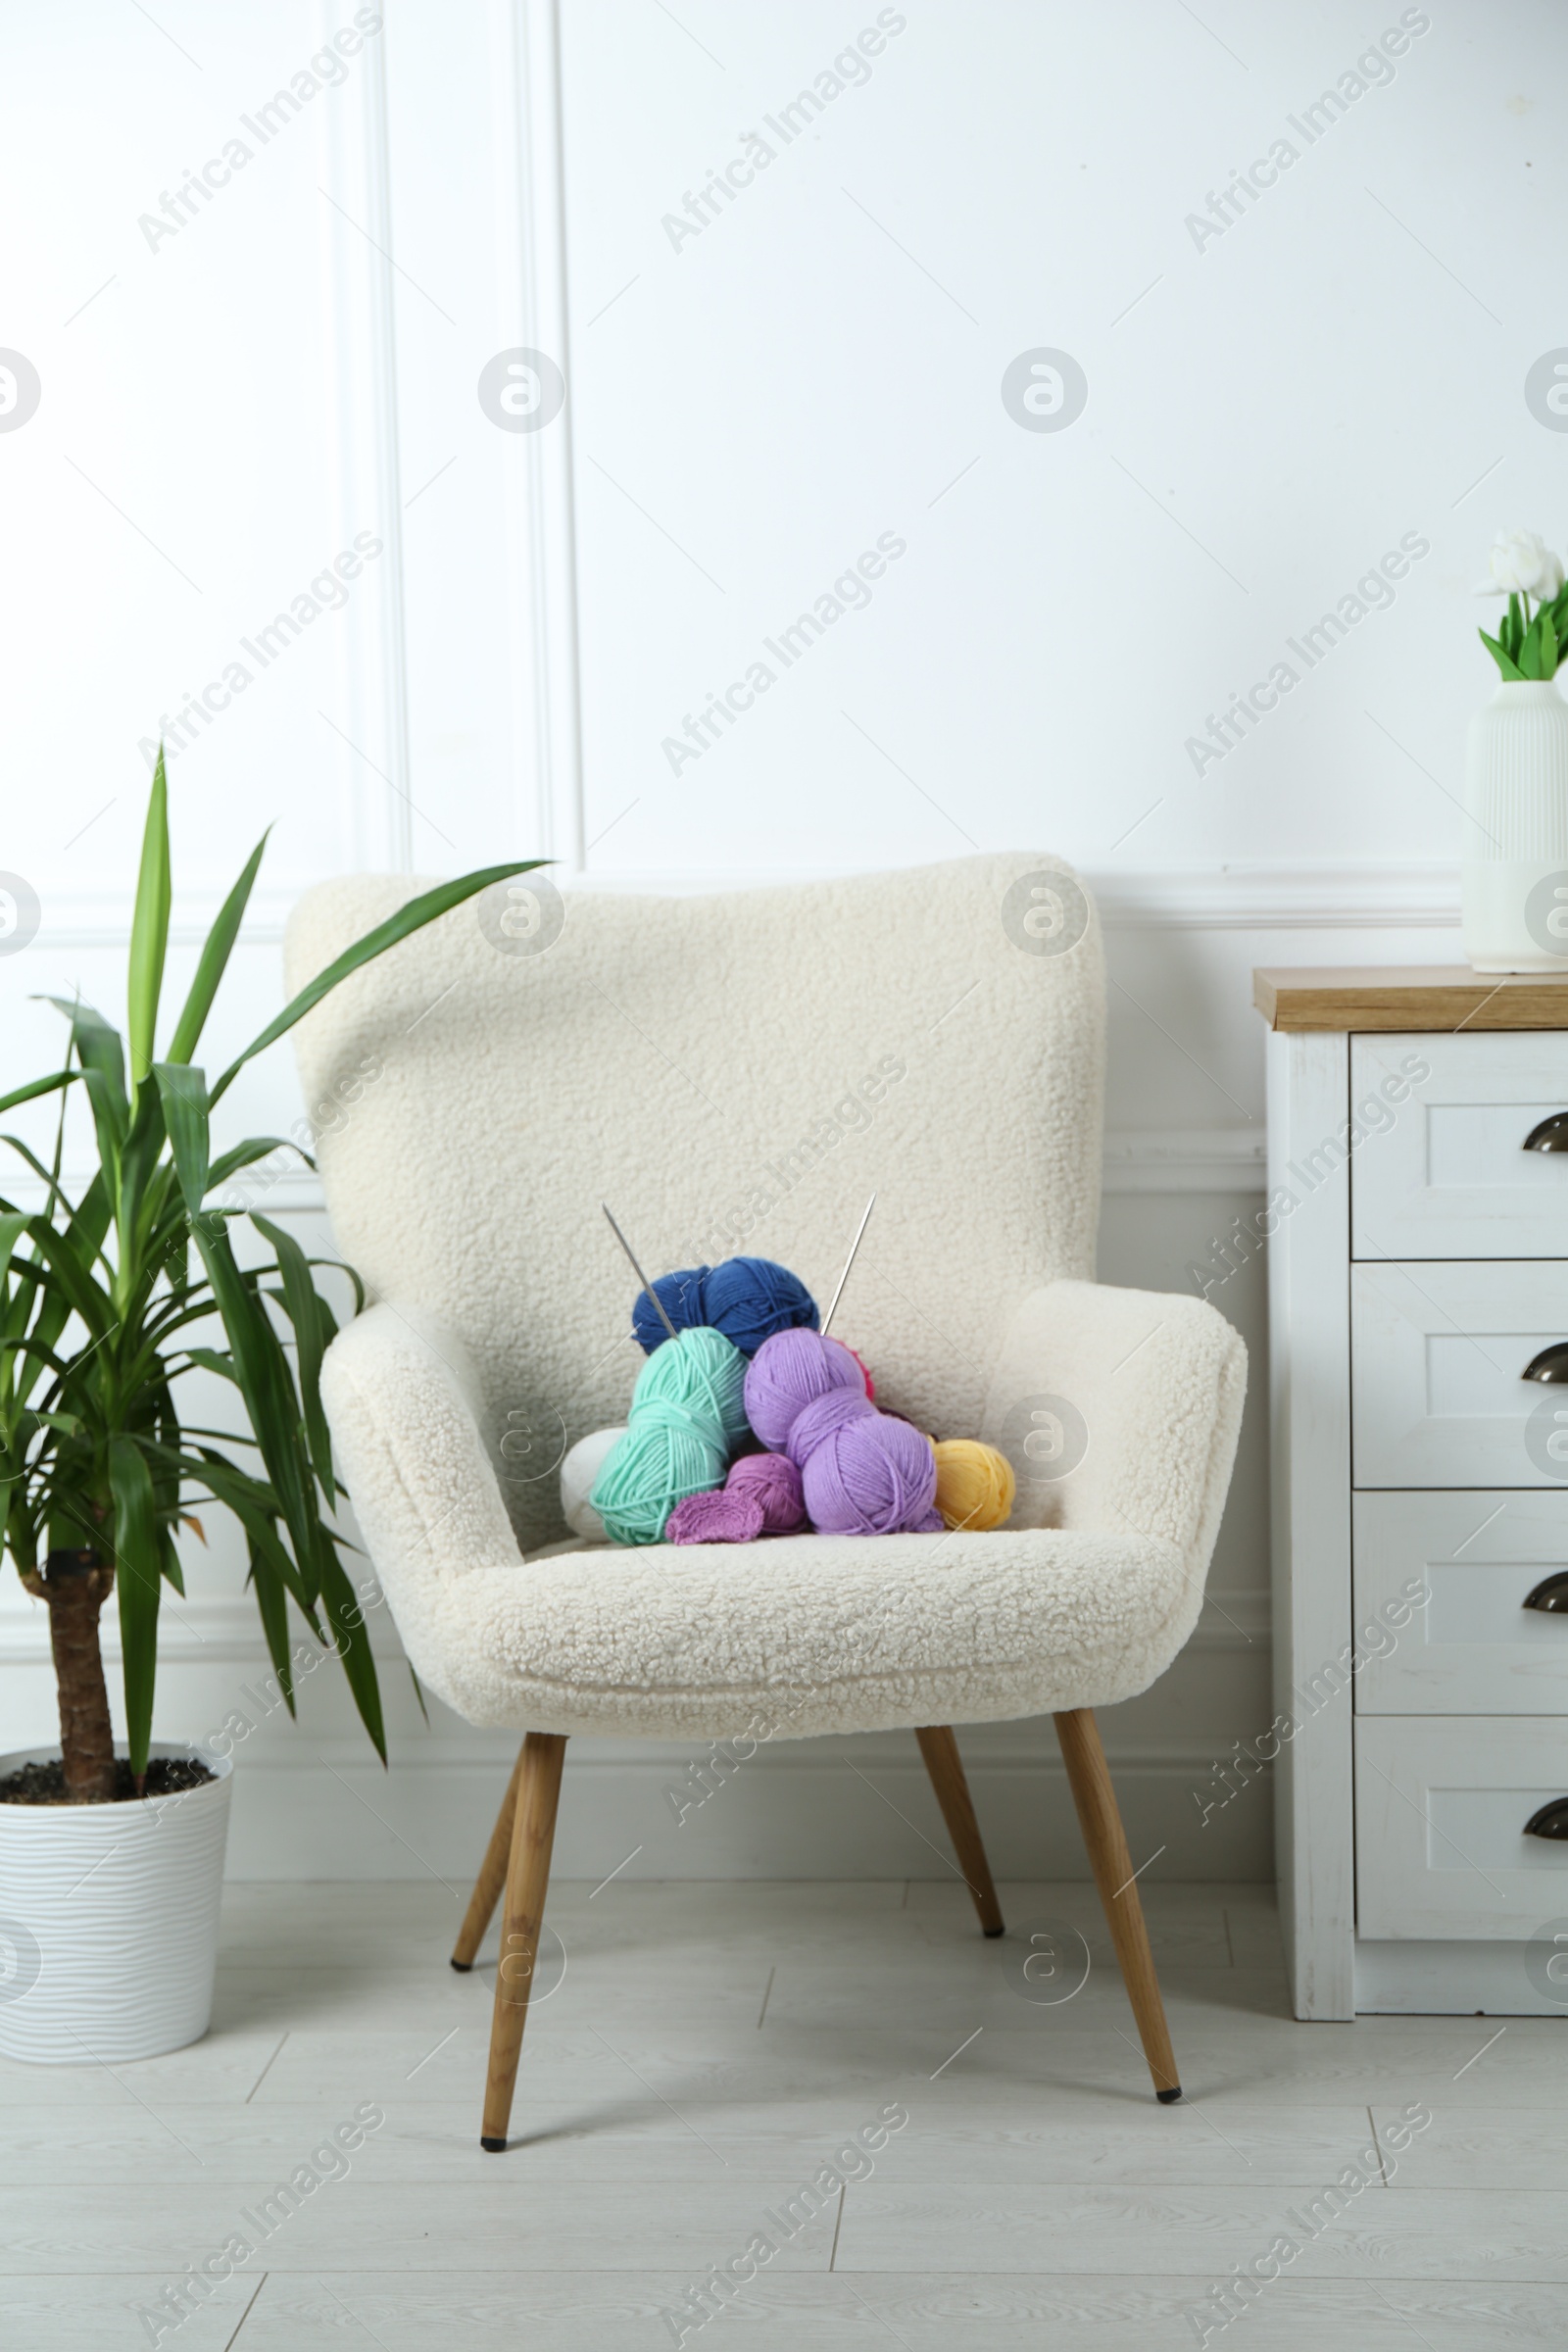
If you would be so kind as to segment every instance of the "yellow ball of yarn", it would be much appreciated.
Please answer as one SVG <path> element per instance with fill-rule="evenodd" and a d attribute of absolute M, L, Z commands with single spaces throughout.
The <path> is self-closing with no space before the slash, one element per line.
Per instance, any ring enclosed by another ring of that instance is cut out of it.
<path fill-rule="evenodd" d="M 965 1438 L 936 1442 L 933 1446 L 937 1467 L 935 1506 L 947 1528 L 979 1532 L 1002 1526 L 1009 1516 L 1016 1491 L 1015 1473 L 1005 1455 L 988 1445 Z"/>

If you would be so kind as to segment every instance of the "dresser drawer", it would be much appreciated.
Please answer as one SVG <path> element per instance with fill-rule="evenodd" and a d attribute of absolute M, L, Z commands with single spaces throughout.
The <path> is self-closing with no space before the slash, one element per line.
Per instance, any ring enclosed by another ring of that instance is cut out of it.
<path fill-rule="evenodd" d="M 1568 1715 L 1568 1492 L 1505 1493 L 1359 1493 L 1353 1500 L 1354 1644 L 1362 1662 L 1354 1678 L 1356 1711 L 1365 1715 Z M 1525 1599 L 1556 1575 L 1564 1606 L 1556 1612 L 1525 1607 Z M 1453 1732 L 1458 1742 L 1469 1739 L 1467 1726 Z"/>
<path fill-rule="evenodd" d="M 1568 1482 L 1568 1387 L 1524 1380 L 1524 1370 L 1542 1350 L 1568 1340 L 1568 1260 L 1355 1265 L 1351 1270 L 1352 1475 L 1357 1488 L 1549 1487 Z"/>
<path fill-rule="evenodd" d="M 1352 1253 L 1359 1258 L 1547 1258 L 1568 1254 L 1568 1152 L 1524 1149 L 1527 1137 L 1554 1113 L 1568 1114 L 1568 1031 L 1368 1037 L 1350 1040 L 1351 1101 L 1363 1131 L 1351 1158 Z"/>
<path fill-rule="evenodd" d="M 1356 1928 L 1363 1938 L 1479 1938 L 1526 1941 L 1568 1920 L 1568 1842 L 1528 1835 L 1524 1827 L 1541 1806 L 1568 1795 L 1568 1745 L 1561 1723 L 1474 1717 L 1461 1726 L 1441 1718 L 1359 1719 L 1355 1726 Z"/>

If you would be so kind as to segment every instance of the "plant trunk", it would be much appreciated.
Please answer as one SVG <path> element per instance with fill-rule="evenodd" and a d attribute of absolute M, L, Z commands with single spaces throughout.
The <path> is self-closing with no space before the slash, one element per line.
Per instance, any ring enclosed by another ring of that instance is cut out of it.
<path fill-rule="evenodd" d="M 100 1649 L 99 1623 L 101 1607 L 113 1589 L 114 1573 L 92 1549 L 50 1551 L 42 1584 L 49 1610 L 52 1652 L 56 1672 L 65 1786 L 73 1803 L 113 1801 L 116 1791 L 116 1766 L 111 1716 Z"/>

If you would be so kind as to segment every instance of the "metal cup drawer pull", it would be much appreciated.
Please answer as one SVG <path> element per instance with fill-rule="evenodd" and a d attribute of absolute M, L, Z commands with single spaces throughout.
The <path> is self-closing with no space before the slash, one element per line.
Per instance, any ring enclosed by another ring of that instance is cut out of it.
<path fill-rule="evenodd" d="M 1568 1110 L 1550 1115 L 1539 1123 L 1525 1140 L 1521 1148 L 1525 1150 L 1548 1152 L 1568 1152 Z"/>
<path fill-rule="evenodd" d="M 1560 1797 L 1542 1806 L 1525 1826 L 1524 1834 L 1554 1840 L 1568 1840 L 1568 1797 Z"/>
<path fill-rule="evenodd" d="M 1559 1570 L 1545 1578 L 1534 1588 L 1521 1604 L 1525 1608 L 1544 1613 L 1568 1613 L 1568 1571 Z"/>
<path fill-rule="evenodd" d="M 1525 1368 L 1521 1375 L 1523 1379 L 1545 1383 L 1568 1383 L 1568 1342 L 1555 1343 L 1539 1352 Z"/>

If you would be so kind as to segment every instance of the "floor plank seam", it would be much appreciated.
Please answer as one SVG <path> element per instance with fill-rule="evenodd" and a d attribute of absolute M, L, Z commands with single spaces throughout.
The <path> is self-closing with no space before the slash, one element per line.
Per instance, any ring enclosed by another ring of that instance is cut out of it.
<path fill-rule="evenodd" d="M 836 2267 L 836 2259 L 847 2198 L 847 2184 L 841 2184 L 839 2195 L 838 2207 L 828 2268 L 830 2274 L 834 2272 Z"/>
<path fill-rule="evenodd" d="M 263 2271 L 234 2329 L 226 2341 L 222 2352 L 232 2352 L 232 2348 L 251 2314 L 257 2300 L 267 2282 L 269 2273 Z"/>
<path fill-rule="evenodd" d="M 254 2097 L 289 2037 L 289 2029 L 285 2031 L 246 2097 L 244 2104 L 249 2105 Z"/>

